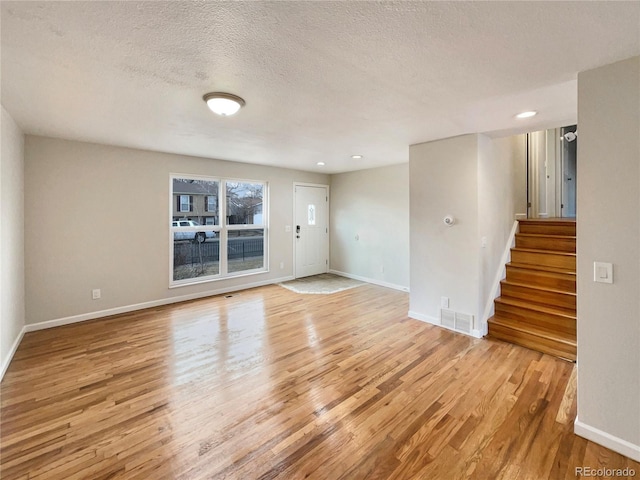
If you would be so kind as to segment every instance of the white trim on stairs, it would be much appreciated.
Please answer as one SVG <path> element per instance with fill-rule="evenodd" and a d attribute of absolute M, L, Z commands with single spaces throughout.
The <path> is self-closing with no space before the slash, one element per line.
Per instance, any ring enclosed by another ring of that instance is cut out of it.
<path fill-rule="evenodd" d="M 506 265 L 510 260 L 511 249 L 515 244 L 515 235 L 517 231 L 519 222 L 515 220 L 508 238 L 493 281 L 493 285 L 489 296 L 486 301 L 478 332 L 483 336 L 488 333 L 488 320 L 494 313 L 494 300 L 499 296 L 500 284 L 501 280 L 505 278 L 506 274 Z"/>

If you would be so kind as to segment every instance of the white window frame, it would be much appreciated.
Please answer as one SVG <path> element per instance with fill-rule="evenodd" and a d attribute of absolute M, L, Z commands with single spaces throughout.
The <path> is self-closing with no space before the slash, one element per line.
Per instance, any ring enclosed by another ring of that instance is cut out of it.
<path fill-rule="evenodd" d="M 198 284 L 245 276 L 265 273 L 269 273 L 269 237 L 268 233 L 269 211 L 269 183 L 264 180 L 226 178 L 189 174 L 177 174 L 171 173 L 169 181 L 169 197 L 170 201 L 169 216 L 169 288 Z M 219 187 L 218 196 L 218 213 L 219 225 L 200 225 L 196 227 L 172 227 L 174 214 L 173 203 L 173 179 L 188 179 L 218 182 Z M 174 233 L 180 231 L 191 231 L 195 232 L 208 231 L 215 232 L 220 243 L 219 273 L 215 275 L 204 276 L 180 280 L 174 280 Z M 227 223 L 227 182 L 261 184 L 263 188 L 262 207 L 262 224 L 231 225 Z M 263 266 L 255 269 L 228 273 L 228 231 L 255 230 L 263 230 Z"/>

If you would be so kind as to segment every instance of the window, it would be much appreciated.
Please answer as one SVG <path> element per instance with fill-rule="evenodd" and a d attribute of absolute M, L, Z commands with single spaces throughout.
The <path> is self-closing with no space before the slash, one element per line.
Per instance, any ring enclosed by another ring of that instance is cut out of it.
<path fill-rule="evenodd" d="M 249 225 L 262 224 L 263 184 L 259 183 L 237 182 L 226 182 L 227 212 L 228 225 Z"/>
<path fill-rule="evenodd" d="M 217 212 L 217 196 L 211 195 L 210 195 L 206 197 L 205 211 L 209 212 Z"/>
<path fill-rule="evenodd" d="M 266 226 L 266 182 L 229 180 L 192 176 L 172 176 L 171 181 L 173 204 L 170 222 L 172 264 L 170 287 L 215 280 L 245 274 L 267 272 L 266 257 L 267 233 Z"/>
<path fill-rule="evenodd" d="M 316 223 L 315 218 L 315 205 L 309 203 L 308 208 L 308 225 L 311 226 L 315 226 Z"/>
<path fill-rule="evenodd" d="M 193 210 L 193 197 L 189 195 L 179 195 L 178 198 L 178 210 L 181 212 L 189 212 Z"/>

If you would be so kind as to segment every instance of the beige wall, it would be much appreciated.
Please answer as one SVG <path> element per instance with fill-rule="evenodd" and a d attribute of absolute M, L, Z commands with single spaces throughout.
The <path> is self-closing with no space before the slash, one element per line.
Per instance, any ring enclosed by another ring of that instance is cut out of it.
<path fill-rule="evenodd" d="M 483 309 L 483 318 L 493 313 L 493 303 L 496 275 L 504 271 L 503 257 L 515 220 L 515 213 L 526 213 L 526 149 L 525 136 L 522 135 L 493 139 L 480 135 L 478 157 L 478 216 L 480 255 L 480 305 Z"/>
<path fill-rule="evenodd" d="M 0 281 L 0 379 L 4 373 L 17 342 L 20 337 L 25 322 L 24 249 L 24 136 L 7 111 L 2 106 L 1 119 L 0 193 Z"/>
<path fill-rule="evenodd" d="M 479 307 L 478 296 L 480 276 L 479 272 L 478 217 L 478 135 L 467 135 L 410 146 L 410 251 L 411 265 L 410 282 L 411 286 L 410 309 L 412 316 L 438 322 L 441 296 L 450 298 L 450 309 L 478 317 Z M 458 223 L 451 227 L 444 225 L 443 218 L 449 214 L 453 215 Z"/>
<path fill-rule="evenodd" d="M 408 289 L 409 285 L 409 168 L 408 164 L 331 175 L 331 269 L 358 278 L 400 289 Z"/>
<path fill-rule="evenodd" d="M 293 224 L 293 181 L 326 184 L 330 183 L 327 175 L 269 167 L 32 136 L 27 136 L 25 147 L 26 289 L 26 320 L 31 324 L 170 299 L 174 297 L 194 296 L 293 276 L 293 234 L 285 231 L 285 226 Z M 270 272 L 201 284 L 169 289 L 169 173 L 206 175 L 269 181 L 270 192 L 270 233 L 269 254 Z M 95 288 L 102 289 L 102 299 L 92 301 L 91 292 Z"/>
<path fill-rule="evenodd" d="M 441 297 L 449 297 L 449 308 L 454 311 L 474 315 L 474 329 L 481 335 L 485 330 L 485 312 L 493 299 L 498 277 L 504 268 L 503 257 L 517 213 L 525 211 L 524 136 L 491 139 L 483 135 L 466 135 L 417 145 L 410 146 L 410 196 L 411 284 L 410 307 L 412 316 L 439 324 Z M 442 220 L 448 213 L 456 217 L 456 224 L 450 228 Z"/>
<path fill-rule="evenodd" d="M 606 444 L 609 435 L 621 441 L 608 446 L 640 460 L 640 56 L 622 62 L 581 73 L 578 77 L 578 129 L 579 133 L 577 198 L 578 318 L 578 416 L 575 432 Z M 614 269 L 614 284 L 593 283 L 593 261 L 611 262 Z"/>

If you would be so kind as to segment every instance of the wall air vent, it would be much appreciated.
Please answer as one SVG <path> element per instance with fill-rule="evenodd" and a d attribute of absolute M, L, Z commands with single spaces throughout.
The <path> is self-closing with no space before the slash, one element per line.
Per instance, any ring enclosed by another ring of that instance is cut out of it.
<path fill-rule="evenodd" d="M 440 322 L 441 320 L 441 325 L 451 329 L 455 329 L 455 312 L 451 310 L 443 309 L 441 309 L 441 315 Z"/>
<path fill-rule="evenodd" d="M 440 311 L 440 321 L 442 326 L 453 330 L 468 334 L 470 334 L 473 326 L 473 315 L 452 311 L 454 310 L 442 309 Z"/>

